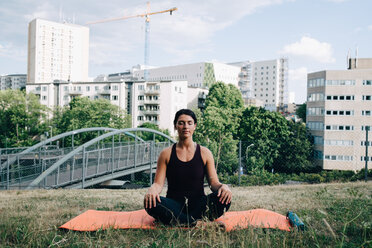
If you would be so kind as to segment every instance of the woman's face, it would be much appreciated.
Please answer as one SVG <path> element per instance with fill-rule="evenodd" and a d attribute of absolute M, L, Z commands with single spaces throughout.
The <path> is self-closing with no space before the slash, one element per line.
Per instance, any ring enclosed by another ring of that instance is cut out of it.
<path fill-rule="evenodd" d="M 196 127 L 196 124 L 191 116 L 182 114 L 184 115 L 180 115 L 176 123 L 175 129 L 177 130 L 179 137 L 183 137 L 185 138 L 193 135 L 193 133 Z"/>

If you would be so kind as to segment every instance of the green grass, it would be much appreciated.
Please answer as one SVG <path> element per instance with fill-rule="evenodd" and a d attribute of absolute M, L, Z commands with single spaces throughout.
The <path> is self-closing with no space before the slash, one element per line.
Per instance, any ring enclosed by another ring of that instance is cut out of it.
<path fill-rule="evenodd" d="M 0 247 L 372 247 L 372 183 L 357 182 L 349 183 L 307 185 L 244 187 L 232 187 L 234 196 L 231 210 L 247 210 L 255 208 L 265 208 L 283 214 L 290 210 L 295 212 L 305 223 L 308 229 L 304 232 L 297 231 L 289 232 L 269 229 L 248 229 L 235 231 L 227 233 L 213 224 L 201 227 L 189 229 L 176 229 L 163 228 L 155 230 L 120 230 L 110 229 L 93 232 L 78 232 L 61 230 L 57 228 L 74 217 L 89 209 L 120 211 L 128 211 L 141 209 L 143 196 L 147 189 L 125 190 L 106 190 L 102 189 L 74 190 L 0 191 Z"/>

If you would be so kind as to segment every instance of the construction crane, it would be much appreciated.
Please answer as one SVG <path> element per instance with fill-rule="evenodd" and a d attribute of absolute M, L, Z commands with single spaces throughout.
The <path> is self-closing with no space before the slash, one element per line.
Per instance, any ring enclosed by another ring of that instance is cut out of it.
<path fill-rule="evenodd" d="M 154 12 L 150 12 L 150 2 L 147 2 L 147 9 L 145 13 L 131 16 L 127 16 L 121 17 L 102 20 L 86 23 L 86 25 L 90 25 L 108 22 L 115 21 L 123 20 L 131 18 L 141 17 L 145 17 L 145 42 L 144 63 L 144 80 L 147 81 L 148 77 L 148 73 L 149 53 L 149 33 L 150 15 L 152 15 L 164 13 L 169 12 L 171 16 L 174 11 L 179 10 L 175 7 L 170 9 Z"/>

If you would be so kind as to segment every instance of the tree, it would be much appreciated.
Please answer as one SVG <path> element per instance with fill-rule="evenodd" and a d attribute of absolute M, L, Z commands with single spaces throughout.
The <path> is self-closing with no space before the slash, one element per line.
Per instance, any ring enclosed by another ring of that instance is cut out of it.
<path fill-rule="evenodd" d="M 303 122 L 307 123 L 306 122 L 306 103 L 302 103 L 304 104 L 300 105 L 298 109 L 296 109 L 296 115 L 303 120 Z"/>
<path fill-rule="evenodd" d="M 55 117 L 53 121 L 59 133 L 61 133 L 78 129 L 96 127 L 107 127 L 121 129 L 131 127 L 130 115 L 125 114 L 125 111 L 121 109 L 117 106 L 112 104 L 106 99 L 91 100 L 85 97 L 76 97 L 70 102 L 68 106 L 63 109 L 56 109 L 54 115 Z M 76 141 L 76 144 L 81 144 L 97 136 L 95 133 L 81 133 Z"/>
<path fill-rule="evenodd" d="M 48 130 L 47 119 L 48 108 L 40 104 L 38 97 L 33 94 L 27 94 L 23 91 L 17 90 L 7 90 L 3 91 L 0 91 L 0 147 L 13 147 L 30 146 L 40 141 L 40 135 Z"/>
<path fill-rule="evenodd" d="M 243 148 L 246 152 L 246 170 L 252 170 L 261 169 L 274 170 L 280 172 L 297 172 L 305 170 L 312 170 L 313 166 L 312 159 L 313 143 L 310 135 L 303 124 L 293 122 L 285 119 L 281 114 L 252 106 L 246 109 L 243 113 L 239 130 L 239 136 L 241 140 L 245 141 Z M 251 144 L 253 144 L 249 149 L 245 149 Z"/>
<path fill-rule="evenodd" d="M 276 171 L 281 172 L 289 173 L 310 172 L 317 172 L 321 170 L 321 168 L 316 166 L 314 162 L 314 144 L 313 137 L 308 130 L 304 124 L 299 122 L 289 121 L 288 125 L 290 132 L 289 136 L 287 138 L 281 146 L 281 150 L 279 154 L 278 159 L 274 161 L 273 167 Z"/>
<path fill-rule="evenodd" d="M 206 108 L 201 118 L 199 118 L 195 137 L 197 142 L 208 147 L 214 155 L 216 167 L 216 170 L 220 172 L 232 173 L 236 171 L 238 165 L 237 150 L 238 141 L 233 139 L 237 134 L 241 113 L 243 109 L 243 100 L 240 92 L 234 85 L 227 85 L 221 82 L 218 82 L 212 86 L 206 99 Z M 197 116 L 201 114 L 198 112 Z"/>
<path fill-rule="evenodd" d="M 146 122 L 139 126 L 141 128 L 147 128 L 156 130 L 161 132 L 169 136 L 170 136 L 168 129 L 161 129 L 155 124 L 147 122 Z M 153 133 L 147 132 L 141 132 L 139 135 L 143 140 L 148 141 L 152 141 L 153 139 Z M 162 142 L 167 141 L 169 140 L 164 137 L 159 135 L 155 135 L 155 141 L 158 142 Z"/>

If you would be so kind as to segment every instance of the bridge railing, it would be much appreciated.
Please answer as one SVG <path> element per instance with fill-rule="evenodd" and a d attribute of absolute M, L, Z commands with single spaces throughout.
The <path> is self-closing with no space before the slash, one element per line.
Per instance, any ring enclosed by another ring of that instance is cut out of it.
<path fill-rule="evenodd" d="M 97 144 L 93 145 L 78 153 L 60 165 L 50 174 L 41 181 L 38 185 L 32 188 L 56 188 L 105 175 L 111 174 L 138 166 L 148 165 L 152 162 L 155 169 L 157 158 L 161 151 L 163 149 L 171 143 L 167 142 L 161 142 L 157 143 L 151 142 L 140 143 L 128 142 L 114 142 L 116 143 Z M 66 148 L 58 150 L 32 152 L 22 156 L 22 160 L 17 159 L 16 155 L 8 155 L 10 161 L 13 156 L 18 160 L 15 164 L 11 165 L 0 172 L 0 189 L 22 189 L 27 187 L 36 178 L 68 153 L 73 148 Z"/>

